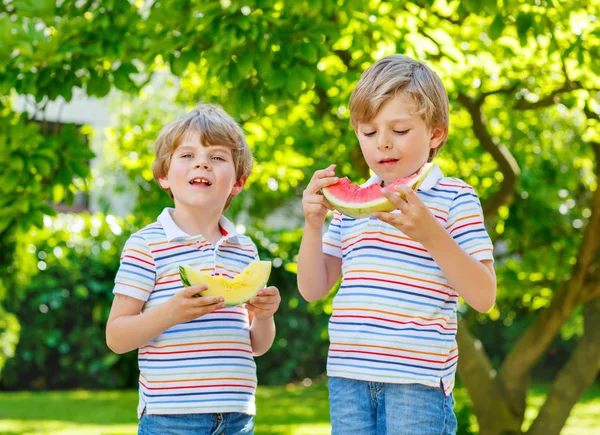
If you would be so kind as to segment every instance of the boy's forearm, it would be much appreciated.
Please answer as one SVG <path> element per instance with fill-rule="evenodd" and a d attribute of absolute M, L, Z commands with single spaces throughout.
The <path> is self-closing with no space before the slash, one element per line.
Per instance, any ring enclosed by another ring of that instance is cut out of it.
<path fill-rule="evenodd" d="M 423 243 L 424 246 L 445 275 L 449 282 L 464 300 L 477 311 L 486 312 L 494 305 L 496 293 L 496 278 L 487 267 L 464 251 L 446 230 L 440 226 L 440 231 L 433 237 Z"/>
<path fill-rule="evenodd" d="M 253 356 L 260 356 L 267 352 L 272 346 L 275 336 L 275 325 L 273 316 L 265 319 L 260 319 L 254 318 L 250 327 L 250 336 Z"/>
<path fill-rule="evenodd" d="M 327 273 L 324 254 L 323 253 L 321 229 L 305 225 L 304 231 L 298 256 L 297 273 L 298 287 L 300 292 L 304 299 L 310 302 L 317 300 L 321 298 L 328 293 L 329 289 L 324 288 L 327 284 Z"/>
<path fill-rule="evenodd" d="M 168 329 L 173 325 L 162 305 L 160 305 L 155 308 L 139 314 L 133 315 L 124 315 L 114 319 L 107 324 L 106 332 L 107 344 L 112 351 L 119 354 L 125 353 L 141 347 Z"/>

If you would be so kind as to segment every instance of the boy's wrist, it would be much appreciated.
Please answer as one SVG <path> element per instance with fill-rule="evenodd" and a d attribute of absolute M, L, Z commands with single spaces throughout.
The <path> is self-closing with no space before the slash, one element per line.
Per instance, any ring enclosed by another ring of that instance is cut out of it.
<path fill-rule="evenodd" d="M 450 234 L 446 230 L 440 223 L 436 221 L 436 225 L 433 227 L 433 231 L 429 232 L 429 234 L 427 238 L 421 241 L 421 243 L 425 248 L 429 250 L 434 249 L 441 244 L 443 245 L 447 240 L 445 239 L 451 238 Z"/>
<path fill-rule="evenodd" d="M 305 219 L 304 226 L 305 233 L 307 231 L 313 231 L 321 233 L 324 223 L 324 222 L 319 223 L 315 223 L 308 221 L 310 220 Z"/>
<path fill-rule="evenodd" d="M 255 315 L 254 319 L 253 320 L 253 324 L 257 323 L 256 322 L 260 323 L 264 323 L 274 321 L 274 314 L 271 314 L 265 317 L 259 317 Z"/>

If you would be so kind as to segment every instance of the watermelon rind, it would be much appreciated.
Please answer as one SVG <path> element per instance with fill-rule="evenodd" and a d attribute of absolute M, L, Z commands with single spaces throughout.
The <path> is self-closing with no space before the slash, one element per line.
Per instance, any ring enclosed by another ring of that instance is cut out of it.
<path fill-rule="evenodd" d="M 396 206 L 391 202 L 382 194 L 380 198 L 368 202 L 358 203 L 349 203 L 340 198 L 335 196 L 327 187 L 322 189 L 323 194 L 329 203 L 339 212 L 347 216 L 355 219 L 370 218 L 374 212 L 390 212 L 396 209 Z M 422 183 L 427 177 L 434 165 L 430 163 L 426 163 L 420 172 L 418 176 L 413 179 L 408 185 L 416 192 Z M 405 199 L 403 193 L 396 192 L 400 198 Z M 396 185 L 395 182 L 392 186 Z"/>

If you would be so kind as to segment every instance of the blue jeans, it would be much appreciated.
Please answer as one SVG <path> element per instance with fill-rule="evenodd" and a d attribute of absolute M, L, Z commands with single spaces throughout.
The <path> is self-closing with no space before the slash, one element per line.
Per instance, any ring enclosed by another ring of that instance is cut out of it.
<path fill-rule="evenodd" d="M 457 421 L 453 411 L 454 403 L 453 396 L 445 396 L 442 388 L 434 388 L 418 384 L 394 384 L 362 381 L 336 377 L 330 377 L 329 382 L 329 391 L 332 435 L 456 435 Z"/>
<path fill-rule="evenodd" d="M 240 413 L 196 414 L 147 415 L 145 410 L 140 419 L 138 429 L 138 435 L 219 435 L 254 434 L 254 419 L 252 415 Z"/>

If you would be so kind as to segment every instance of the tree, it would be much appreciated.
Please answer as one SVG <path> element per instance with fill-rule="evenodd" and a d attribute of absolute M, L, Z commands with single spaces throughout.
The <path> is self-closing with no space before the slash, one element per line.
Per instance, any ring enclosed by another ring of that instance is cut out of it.
<path fill-rule="evenodd" d="M 482 434 L 521 433 L 529 381 L 537 363 L 567 322 L 579 318 L 582 305 L 584 323 L 577 348 L 554 380 L 545 405 L 527 433 L 559 433 L 574 403 L 596 378 L 600 363 L 600 193 L 598 188 L 600 137 L 600 71 L 596 60 L 600 54 L 599 3 L 504 0 L 489 4 L 475 1 L 193 1 L 124 2 L 21 2 L 0 12 L 0 34 L 6 42 L 2 52 L 12 60 L 0 67 L 0 82 L 3 95 L 11 92 L 34 95 L 38 103 L 62 96 L 68 100 L 74 86 L 85 89 L 89 96 L 104 96 L 113 88 L 151 96 L 152 77 L 167 71 L 180 78 L 175 100 L 181 106 L 193 105 L 198 100 L 222 103 L 228 111 L 238 115 L 246 130 L 258 163 L 250 183 L 249 201 L 235 204 L 232 213 L 248 212 L 259 227 L 274 203 L 290 203 L 298 197 L 312 171 L 338 161 L 338 171 L 358 180 L 369 175 L 348 122 L 347 98 L 364 68 L 387 53 L 400 52 L 427 61 L 440 75 L 451 97 L 451 138 L 438 159 L 442 168 L 448 174 L 461 176 L 481 192 L 488 227 L 495 242 L 499 286 L 498 306 L 485 316 L 466 310 L 459 328 L 459 374 L 473 401 Z M 148 166 L 148 147 L 166 114 L 148 109 L 135 111 L 139 116 L 115 132 L 116 138 L 128 129 L 128 140 L 118 142 L 122 151 L 139 153 L 125 163 L 130 169 Z M 502 361 L 491 361 L 476 335 L 483 323 L 502 322 L 508 325 L 517 320 L 528 328 L 513 339 L 507 332 L 506 354 Z M 160 203 L 159 190 L 151 184 L 151 173 L 136 173 L 140 196 L 139 215 L 148 214 Z M 18 198 L 30 196 L 42 207 L 51 192 L 51 183 L 19 193 Z M 2 204 L 21 204 L 13 190 L 2 189 Z M 29 208 L 8 213 L 11 223 L 29 215 Z M 31 121 L 20 116 L 19 133 L 29 126 Z M 3 232 L 0 242 L 4 254 L 10 240 Z M 60 152 L 61 159 L 74 155 L 74 149 Z M 50 165 L 52 172 L 60 167 L 58 161 Z M 17 147 L 10 148 L 10 163 Z M 9 144 L 16 132 L 6 135 Z"/>

